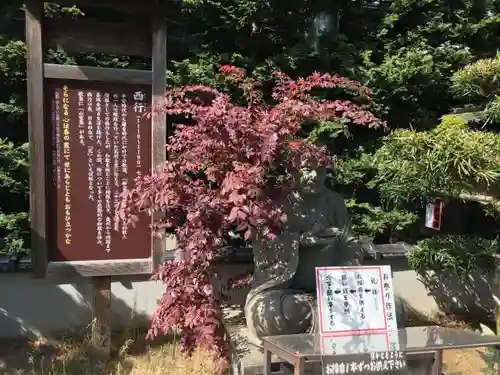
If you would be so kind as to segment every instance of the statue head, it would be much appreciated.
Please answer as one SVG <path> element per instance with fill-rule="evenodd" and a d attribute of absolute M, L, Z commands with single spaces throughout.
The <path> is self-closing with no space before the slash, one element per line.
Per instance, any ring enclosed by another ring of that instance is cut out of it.
<path fill-rule="evenodd" d="M 294 187 L 296 192 L 302 195 L 312 195 L 320 193 L 326 189 L 325 181 L 326 179 L 326 167 L 319 167 L 308 155 L 307 146 L 303 150 L 302 148 L 305 144 L 304 140 L 294 140 L 289 142 L 290 146 L 301 159 L 298 170 L 294 178 Z"/>
<path fill-rule="evenodd" d="M 300 194 L 311 195 L 318 194 L 324 191 L 326 188 L 325 182 L 326 178 L 326 168 L 316 168 L 311 165 L 306 163 L 302 163 L 298 171 L 298 176 L 296 176 L 296 182 L 295 186 L 298 192 L 302 193 Z"/>

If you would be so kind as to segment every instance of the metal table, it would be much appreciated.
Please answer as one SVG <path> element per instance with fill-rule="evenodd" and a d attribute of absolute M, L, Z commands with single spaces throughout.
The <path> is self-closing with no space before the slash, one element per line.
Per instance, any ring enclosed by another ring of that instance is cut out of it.
<path fill-rule="evenodd" d="M 415 357 L 434 355 L 434 361 L 431 372 L 432 375 L 442 375 L 442 354 L 445 349 L 463 349 L 485 347 L 491 347 L 500 345 L 500 336 L 484 336 L 476 332 L 436 326 L 429 327 L 410 327 L 398 330 L 399 351 L 405 352 L 409 359 L 418 359 Z M 296 335 L 272 336 L 263 338 L 264 360 L 263 375 L 271 375 L 271 358 L 273 354 L 294 367 L 294 375 L 303 375 L 305 364 L 312 362 L 322 362 L 323 353 L 320 334 L 298 334 Z"/>

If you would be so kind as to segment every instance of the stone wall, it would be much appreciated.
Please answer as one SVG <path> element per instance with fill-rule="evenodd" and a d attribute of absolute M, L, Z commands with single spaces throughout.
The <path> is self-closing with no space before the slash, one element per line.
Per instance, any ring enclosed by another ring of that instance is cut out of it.
<path fill-rule="evenodd" d="M 91 298 L 91 287 L 87 280 L 77 280 L 71 283 L 57 285 L 47 280 L 33 280 L 27 273 L 0 273 L 0 338 L 8 338 L 34 334 L 46 334 L 74 329 L 79 330 L 88 325 L 91 320 L 90 306 Z M 395 258 L 392 260 L 366 261 L 365 264 L 391 264 L 394 274 L 394 285 L 396 293 L 403 297 L 410 309 L 414 310 L 424 315 L 432 315 L 441 310 L 457 313 L 462 312 L 480 313 L 492 309 L 493 305 L 490 288 L 490 275 L 469 275 L 468 280 L 460 280 L 448 273 L 437 275 L 428 272 L 424 280 L 408 267 L 404 258 Z M 112 286 L 112 300 L 113 321 L 116 326 L 124 326 L 137 319 L 148 320 L 156 306 L 156 300 L 163 291 L 162 284 L 152 281 L 115 281 Z M 225 279 L 242 273 L 249 268 L 251 264 L 220 265 L 220 273 Z M 238 309 L 244 302 L 246 291 L 240 290 L 232 295 L 230 303 L 234 309 Z"/>

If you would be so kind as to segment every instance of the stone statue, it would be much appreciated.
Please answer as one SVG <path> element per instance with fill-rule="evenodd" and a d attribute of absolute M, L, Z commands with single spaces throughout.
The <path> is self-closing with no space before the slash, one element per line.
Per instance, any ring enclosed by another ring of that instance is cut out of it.
<path fill-rule="evenodd" d="M 245 314 L 250 343 L 260 346 L 262 337 L 267 336 L 313 332 L 318 328 L 316 296 L 315 268 L 325 266 L 344 266 L 361 264 L 363 252 L 359 245 L 349 239 L 349 225 L 347 208 L 341 196 L 327 188 L 325 181 L 326 174 L 324 170 L 314 170 L 304 165 L 296 179 L 297 183 L 292 192 L 283 202 L 282 207 L 287 216 L 287 221 L 280 234 L 275 240 L 254 239 L 253 246 L 255 269 L 252 287 L 246 299 Z M 401 314 L 402 306 L 397 302 L 397 316 Z M 398 316 L 398 322 L 402 322 L 402 318 Z"/>

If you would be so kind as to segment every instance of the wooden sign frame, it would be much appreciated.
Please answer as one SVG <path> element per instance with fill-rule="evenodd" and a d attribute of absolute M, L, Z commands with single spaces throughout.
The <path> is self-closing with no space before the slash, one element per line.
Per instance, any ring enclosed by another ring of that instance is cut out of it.
<path fill-rule="evenodd" d="M 29 149 L 30 157 L 30 198 L 31 244 L 35 277 L 55 276 L 59 278 L 67 279 L 77 275 L 88 277 L 104 276 L 152 274 L 162 261 L 165 251 L 165 240 L 152 235 L 150 258 L 144 259 L 71 261 L 54 262 L 50 260 L 50 247 L 48 221 L 50 205 L 48 198 L 48 168 L 50 157 L 46 141 L 49 136 L 45 122 L 44 84 L 46 79 L 53 79 L 100 82 L 123 84 L 137 84 L 152 85 L 151 93 L 152 103 L 163 98 L 166 85 L 167 49 L 167 34 L 165 4 L 160 0 L 151 0 L 150 6 L 145 6 L 148 2 L 144 1 L 139 5 L 136 1 L 124 0 L 71 0 L 68 4 L 114 8 L 130 12 L 140 12 L 144 26 L 144 17 L 150 17 L 151 32 L 149 40 L 144 32 L 135 34 L 130 30 L 137 30 L 127 25 L 112 25 L 84 20 L 76 27 L 62 23 L 60 25 L 47 23 L 47 35 L 42 35 L 43 13 L 43 0 L 26 0 L 26 27 L 28 100 Z M 49 64 L 43 62 L 43 45 L 55 46 L 69 52 L 94 52 L 115 54 L 152 56 L 152 71 Z M 167 127 L 165 114 L 156 113 L 152 116 L 151 123 L 152 140 L 151 145 L 152 169 L 164 162 L 166 158 Z M 96 33 L 107 37 L 96 39 Z M 65 0 L 58 2 L 65 5 Z"/>

